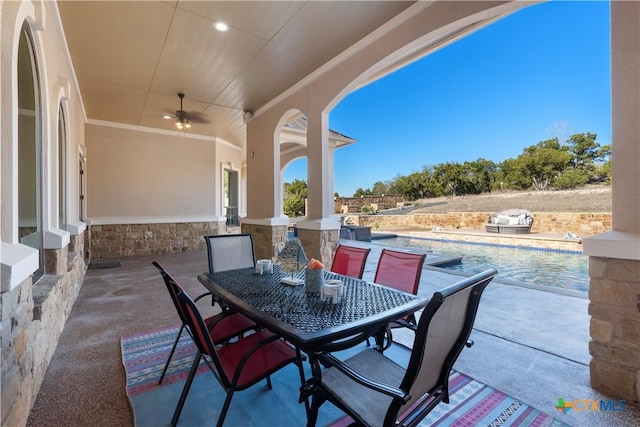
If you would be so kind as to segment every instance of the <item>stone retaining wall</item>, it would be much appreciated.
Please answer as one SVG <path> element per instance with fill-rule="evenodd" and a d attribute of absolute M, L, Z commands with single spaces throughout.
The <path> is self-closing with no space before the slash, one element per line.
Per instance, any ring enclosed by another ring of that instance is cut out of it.
<path fill-rule="evenodd" d="M 338 214 L 359 213 L 361 212 L 362 207 L 366 205 L 371 206 L 377 210 L 396 208 L 399 204 L 403 204 L 405 200 L 404 196 L 398 195 L 389 195 L 387 196 L 374 196 L 352 197 L 337 197 L 334 201 L 334 212 Z"/>
<path fill-rule="evenodd" d="M 420 213 L 404 215 L 368 215 L 350 216 L 356 225 L 371 226 L 373 231 L 380 227 L 391 227 L 395 226 L 406 227 L 421 227 L 429 230 L 436 226 L 445 229 L 461 229 L 484 230 L 488 219 L 494 212 L 451 212 L 444 214 L 428 214 Z M 531 233 L 541 233 L 564 234 L 570 231 L 580 236 L 600 234 L 611 230 L 611 213 L 554 213 L 542 212 L 538 213 L 532 212 L 534 219 Z"/>
<path fill-rule="evenodd" d="M 106 225 L 91 225 L 90 230 L 91 259 L 104 258 L 114 258 L 126 256 L 147 255 L 193 251 L 206 250 L 206 244 L 202 236 L 218 234 L 226 231 L 224 223 L 214 222 L 195 222 L 191 223 L 126 224 Z"/>

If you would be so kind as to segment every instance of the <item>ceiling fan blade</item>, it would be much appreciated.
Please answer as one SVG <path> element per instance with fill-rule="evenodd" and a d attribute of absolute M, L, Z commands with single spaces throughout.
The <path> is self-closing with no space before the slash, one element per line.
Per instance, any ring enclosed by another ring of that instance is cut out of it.
<path fill-rule="evenodd" d="M 192 123 L 205 124 L 209 124 L 210 122 L 208 118 L 205 114 L 199 113 L 189 113 L 187 116 Z"/>

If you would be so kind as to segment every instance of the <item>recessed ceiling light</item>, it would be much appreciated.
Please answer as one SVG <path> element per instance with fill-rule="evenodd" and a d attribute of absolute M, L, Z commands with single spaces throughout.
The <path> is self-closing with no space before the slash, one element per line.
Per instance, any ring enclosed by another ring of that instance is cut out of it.
<path fill-rule="evenodd" d="M 172 119 L 173 117 L 169 115 L 163 115 L 163 118 L 166 119 Z"/>
<path fill-rule="evenodd" d="M 215 29 L 222 32 L 225 32 L 229 30 L 229 26 L 225 23 L 220 21 L 218 22 L 216 22 L 213 24 Z"/>

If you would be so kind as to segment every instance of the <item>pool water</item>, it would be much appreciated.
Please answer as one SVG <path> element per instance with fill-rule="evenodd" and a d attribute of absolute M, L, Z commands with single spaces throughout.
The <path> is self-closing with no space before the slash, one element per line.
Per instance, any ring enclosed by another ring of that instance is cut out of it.
<path fill-rule="evenodd" d="M 446 256 L 463 256 L 462 263 L 444 267 L 450 269 L 472 274 L 478 273 L 489 268 L 496 268 L 499 272 L 497 278 L 537 285 L 587 292 L 589 283 L 588 268 L 588 257 L 581 253 L 538 249 L 528 249 L 497 245 L 433 240 L 424 238 L 398 237 L 388 239 L 374 240 L 370 243 L 385 246 L 405 247 Z"/>

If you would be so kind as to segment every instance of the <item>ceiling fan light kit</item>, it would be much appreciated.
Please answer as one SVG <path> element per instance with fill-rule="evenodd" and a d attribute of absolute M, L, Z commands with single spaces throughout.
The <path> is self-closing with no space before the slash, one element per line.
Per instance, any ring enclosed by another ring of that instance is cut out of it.
<path fill-rule="evenodd" d="M 177 119 L 175 123 L 175 126 L 178 130 L 182 130 L 191 128 L 192 126 L 188 119 Z"/>
<path fill-rule="evenodd" d="M 176 119 L 174 124 L 176 129 L 182 131 L 192 128 L 191 118 L 189 114 L 183 108 L 183 100 L 186 94 L 182 93 L 177 93 L 180 100 L 180 109 L 175 111 L 175 115 L 163 115 L 163 119 Z M 199 119 L 196 112 L 196 122 L 207 123 L 207 120 Z"/>

